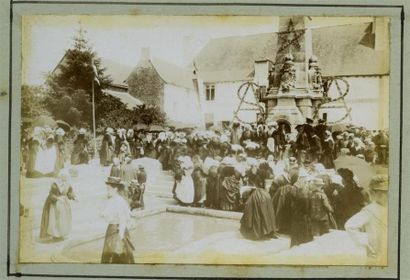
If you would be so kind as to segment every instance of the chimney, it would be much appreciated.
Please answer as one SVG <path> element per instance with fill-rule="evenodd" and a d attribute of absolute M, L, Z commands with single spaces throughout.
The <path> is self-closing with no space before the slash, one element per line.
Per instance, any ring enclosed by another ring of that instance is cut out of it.
<path fill-rule="evenodd" d="M 269 71 L 273 64 L 270 60 L 266 59 L 261 59 L 263 60 L 256 60 L 254 63 L 254 68 L 255 72 L 254 77 L 254 82 L 259 86 L 268 87 L 268 81 Z"/>
<path fill-rule="evenodd" d="M 150 59 L 149 55 L 150 57 L 150 52 L 149 54 L 150 50 L 149 47 L 143 47 L 141 50 L 141 60 L 148 60 Z"/>

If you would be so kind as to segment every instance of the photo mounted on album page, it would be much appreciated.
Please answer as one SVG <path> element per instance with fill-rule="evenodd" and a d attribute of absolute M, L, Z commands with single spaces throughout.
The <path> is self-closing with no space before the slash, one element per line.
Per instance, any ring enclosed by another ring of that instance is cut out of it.
<path fill-rule="evenodd" d="M 394 3 L 370 1 L 366 4 L 336 3 L 244 3 L 163 3 L 87 1 L 12 1 L 7 8 L 10 64 L 5 77 L 9 84 L 0 97 L 7 121 L 2 124 L 7 133 L 5 156 L 7 211 L 7 276 L 38 277 L 152 277 L 156 278 L 195 277 L 314 277 L 379 278 L 400 277 L 400 229 L 406 227 L 400 219 L 403 172 L 406 162 L 402 159 L 405 107 L 403 89 L 407 82 L 403 80 L 404 12 L 408 7 Z"/>

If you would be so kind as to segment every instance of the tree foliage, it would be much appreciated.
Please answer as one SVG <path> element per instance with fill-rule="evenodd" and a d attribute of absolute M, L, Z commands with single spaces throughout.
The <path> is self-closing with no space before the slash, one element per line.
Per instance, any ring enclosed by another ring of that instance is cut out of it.
<path fill-rule="evenodd" d="M 156 107 L 149 107 L 143 106 L 130 110 L 118 99 L 104 92 L 112 82 L 111 77 L 106 74 L 106 69 L 101 65 L 101 60 L 89 45 L 83 30 L 80 30 L 74 39 L 72 48 L 67 50 L 64 57 L 56 68 L 47 78 L 46 82 L 48 90 L 44 103 L 46 107 L 56 119 L 60 119 L 74 126 L 92 127 L 92 89 L 94 77 L 92 62 L 95 66 L 98 74 L 99 85 L 94 82 L 96 124 L 100 127 L 130 127 L 138 123 L 142 122 L 146 124 L 161 124 L 165 123 L 165 115 Z"/>
<path fill-rule="evenodd" d="M 43 88 L 38 86 L 34 86 L 22 85 L 21 92 L 21 112 L 22 118 L 33 119 L 37 118 L 41 115 L 47 115 L 51 114 L 44 108 L 45 93 Z"/>

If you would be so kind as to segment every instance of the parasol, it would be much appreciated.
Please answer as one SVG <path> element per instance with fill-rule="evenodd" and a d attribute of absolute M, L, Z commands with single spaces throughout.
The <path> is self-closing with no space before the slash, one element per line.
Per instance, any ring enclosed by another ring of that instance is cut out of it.
<path fill-rule="evenodd" d="M 376 173 L 374 169 L 369 163 L 364 160 L 354 156 L 339 156 L 334 162 L 336 170 L 340 168 L 344 168 L 349 169 L 356 175 L 359 180 L 359 185 L 364 188 L 368 187 L 369 184 L 371 179 Z"/>
<path fill-rule="evenodd" d="M 69 131 L 71 128 L 71 126 L 66 122 L 62 120 L 57 120 L 56 122 L 58 126 L 59 127 L 65 130 L 65 131 Z"/>
<path fill-rule="evenodd" d="M 170 127 L 174 127 L 175 129 L 192 128 L 196 128 L 197 126 L 196 124 L 192 123 L 185 123 L 177 121 L 170 121 L 169 124 Z"/>
<path fill-rule="evenodd" d="M 162 126 L 158 125 L 152 125 L 149 127 L 149 131 L 152 132 L 157 132 L 164 131 L 164 128 Z"/>
<path fill-rule="evenodd" d="M 340 132 L 344 131 L 348 129 L 347 124 L 341 123 L 337 123 L 339 124 L 335 124 L 330 127 L 331 132 Z"/>
<path fill-rule="evenodd" d="M 232 150 L 236 152 L 241 151 L 243 151 L 244 150 L 242 146 L 237 144 L 233 144 L 231 147 Z"/>
<path fill-rule="evenodd" d="M 142 123 L 138 123 L 138 124 L 134 126 L 134 130 L 147 130 L 148 128 L 148 126 L 147 125 Z"/>
<path fill-rule="evenodd" d="M 52 117 L 48 116 L 45 116 L 43 115 L 38 117 L 32 122 L 32 126 L 35 127 L 41 127 L 48 126 L 52 128 L 53 128 L 57 127 L 57 123 Z"/>

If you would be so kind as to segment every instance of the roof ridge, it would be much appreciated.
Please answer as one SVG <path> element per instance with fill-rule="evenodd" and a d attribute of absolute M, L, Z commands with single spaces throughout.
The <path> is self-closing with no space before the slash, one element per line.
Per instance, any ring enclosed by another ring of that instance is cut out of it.
<path fill-rule="evenodd" d="M 332 28 L 339 27 L 345 27 L 355 25 L 372 24 L 373 22 L 374 21 L 371 21 L 367 22 L 363 22 L 349 23 L 337 25 L 325 26 L 312 27 L 311 29 L 313 30 L 322 29 Z"/>
<path fill-rule="evenodd" d="M 254 36 L 258 36 L 271 34 L 277 34 L 278 32 L 276 31 L 274 32 L 266 32 L 258 33 L 243 35 L 235 35 L 222 37 L 218 37 L 212 38 L 209 40 L 207 44 L 212 41 L 217 40 L 229 39 L 236 38 L 241 38 Z"/>

